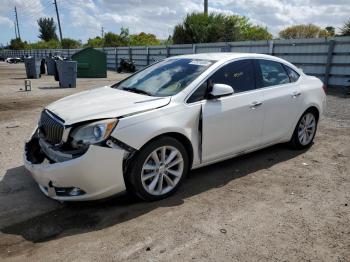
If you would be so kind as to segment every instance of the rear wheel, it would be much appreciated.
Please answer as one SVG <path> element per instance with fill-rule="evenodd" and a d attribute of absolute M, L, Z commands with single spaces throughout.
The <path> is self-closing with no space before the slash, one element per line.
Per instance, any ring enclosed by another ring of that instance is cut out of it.
<path fill-rule="evenodd" d="M 132 189 L 136 195 L 145 200 L 150 201 L 162 199 L 174 193 L 180 185 L 185 177 L 188 169 L 189 161 L 187 152 L 184 146 L 177 140 L 171 137 L 162 137 L 150 143 L 143 148 L 131 164 L 132 166 L 127 178 L 132 185 Z"/>
<path fill-rule="evenodd" d="M 302 149 L 310 147 L 312 143 L 316 133 L 317 127 L 317 114 L 312 110 L 307 110 L 302 116 L 299 121 L 295 129 L 291 140 L 290 143 L 293 147 L 298 149 Z"/>

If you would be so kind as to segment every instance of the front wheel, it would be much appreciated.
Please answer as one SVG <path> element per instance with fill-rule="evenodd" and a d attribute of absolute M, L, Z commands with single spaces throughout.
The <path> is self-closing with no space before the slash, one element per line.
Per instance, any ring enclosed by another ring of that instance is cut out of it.
<path fill-rule="evenodd" d="M 162 137 L 146 145 L 139 153 L 131 164 L 132 167 L 127 177 L 132 186 L 132 192 L 142 199 L 148 201 L 152 201 L 162 199 L 174 193 L 183 181 L 187 172 L 189 164 L 189 160 L 187 152 L 184 146 L 177 140 L 171 137 Z"/>
<path fill-rule="evenodd" d="M 300 149 L 304 149 L 310 147 L 312 143 L 316 133 L 317 127 L 317 121 L 318 119 L 316 113 L 312 110 L 307 110 L 301 117 L 295 129 L 291 140 L 290 143 L 294 148 Z"/>

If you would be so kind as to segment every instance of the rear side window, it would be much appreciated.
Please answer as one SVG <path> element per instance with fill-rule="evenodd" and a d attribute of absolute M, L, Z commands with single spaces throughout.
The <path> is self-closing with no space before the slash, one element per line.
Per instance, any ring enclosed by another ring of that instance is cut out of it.
<path fill-rule="evenodd" d="M 283 65 L 286 70 L 291 82 L 295 82 L 299 79 L 300 75 L 295 71 L 289 67 L 285 65 Z"/>
<path fill-rule="evenodd" d="M 236 61 L 224 66 L 217 71 L 209 78 L 209 82 L 211 85 L 216 84 L 225 84 L 229 85 L 233 88 L 235 93 L 247 91 L 255 89 L 255 81 L 254 68 L 252 60 L 242 60 L 240 61 Z"/>
<path fill-rule="evenodd" d="M 261 83 L 262 87 L 266 87 L 271 86 L 285 84 L 290 83 L 290 80 L 288 75 L 282 64 L 278 62 L 266 60 L 258 60 L 258 64 L 260 68 L 261 74 Z"/>

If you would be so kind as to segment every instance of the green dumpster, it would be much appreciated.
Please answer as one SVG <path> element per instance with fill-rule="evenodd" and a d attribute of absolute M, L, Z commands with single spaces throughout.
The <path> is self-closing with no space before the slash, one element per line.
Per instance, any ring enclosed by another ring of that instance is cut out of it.
<path fill-rule="evenodd" d="M 107 78 L 107 61 L 106 55 L 104 52 L 97 50 L 93 48 L 85 48 L 71 56 L 71 60 L 77 61 L 77 78 Z"/>

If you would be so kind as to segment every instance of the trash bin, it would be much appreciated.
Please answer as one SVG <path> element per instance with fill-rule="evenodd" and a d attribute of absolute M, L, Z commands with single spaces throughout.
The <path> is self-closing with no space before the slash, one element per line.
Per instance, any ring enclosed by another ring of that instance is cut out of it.
<path fill-rule="evenodd" d="M 47 74 L 50 75 L 55 75 L 55 65 L 56 67 L 55 60 L 51 57 L 46 57 L 45 59 L 47 67 Z"/>
<path fill-rule="evenodd" d="M 41 59 L 37 59 L 33 57 L 28 57 L 30 58 L 25 58 L 25 66 L 27 78 L 32 78 L 36 79 L 41 77 L 40 72 Z"/>
<path fill-rule="evenodd" d="M 40 69 L 40 73 L 41 75 L 46 73 L 45 60 L 43 57 L 41 60 Z"/>
<path fill-rule="evenodd" d="M 57 60 L 56 63 L 59 79 L 59 83 L 60 87 L 65 88 L 71 88 L 76 87 L 77 69 L 77 62 L 75 61 L 65 61 Z"/>

